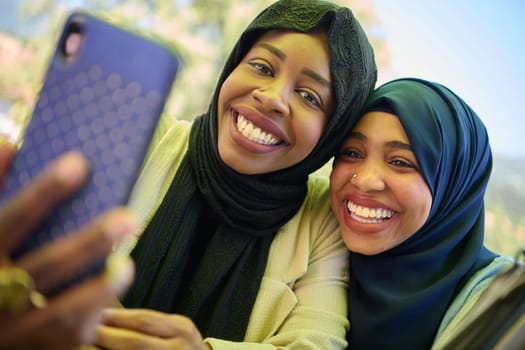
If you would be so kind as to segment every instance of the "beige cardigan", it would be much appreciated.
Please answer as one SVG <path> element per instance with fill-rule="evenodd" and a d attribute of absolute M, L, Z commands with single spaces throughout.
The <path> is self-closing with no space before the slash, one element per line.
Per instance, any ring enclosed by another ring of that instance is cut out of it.
<path fill-rule="evenodd" d="M 320 349 L 325 350 L 346 348 L 345 335 L 349 328 L 347 316 L 346 297 L 348 281 L 348 252 L 341 239 L 337 221 L 330 209 L 327 178 L 311 174 L 308 185 L 308 195 L 298 213 L 280 230 L 271 246 L 267 266 L 245 335 L 245 342 L 240 343 L 210 338 L 205 340 L 215 349 Z M 150 220 L 166 192 L 187 149 L 190 123 L 163 118 L 155 136 L 148 156 L 130 199 L 130 207 L 135 210 L 141 223 L 140 231 L 133 239 L 118 247 L 119 251 L 129 253 L 144 228 Z"/>

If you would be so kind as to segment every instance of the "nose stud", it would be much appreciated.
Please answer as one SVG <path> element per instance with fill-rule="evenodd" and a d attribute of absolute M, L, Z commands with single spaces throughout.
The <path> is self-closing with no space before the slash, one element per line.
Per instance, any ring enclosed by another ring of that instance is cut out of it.
<path fill-rule="evenodd" d="M 355 179 L 357 177 L 357 173 L 354 173 L 351 178 L 351 179 Z"/>

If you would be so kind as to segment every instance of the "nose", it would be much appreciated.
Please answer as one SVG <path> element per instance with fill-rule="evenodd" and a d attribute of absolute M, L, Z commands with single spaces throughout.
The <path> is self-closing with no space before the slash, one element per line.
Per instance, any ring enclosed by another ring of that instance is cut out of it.
<path fill-rule="evenodd" d="M 375 166 L 370 164 L 363 164 L 355 168 L 353 172 L 349 174 L 350 178 L 350 183 L 360 190 L 362 192 L 369 192 L 380 191 L 384 190 L 386 186 L 384 176 L 382 171 L 379 166 Z"/>
<path fill-rule="evenodd" d="M 271 84 L 259 87 L 253 91 L 253 96 L 263 111 L 281 116 L 287 116 L 290 112 L 289 102 L 290 98 L 290 93 L 288 88 L 286 82 L 281 79 L 274 79 Z"/>

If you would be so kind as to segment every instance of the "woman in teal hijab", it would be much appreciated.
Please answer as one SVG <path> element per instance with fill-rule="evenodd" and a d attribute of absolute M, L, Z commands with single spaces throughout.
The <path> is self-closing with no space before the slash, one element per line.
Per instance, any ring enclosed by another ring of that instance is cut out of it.
<path fill-rule="evenodd" d="M 331 177 L 332 205 L 341 225 L 343 238 L 350 251 L 349 317 L 351 324 L 348 340 L 350 349 L 430 349 L 438 336 L 443 339 L 453 332 L 453 319 L 457 312 L 467 312 L 466 303 L 481 291 L 480 283 L 512 265 L 512 259 L 499 257 L 484 246 L 484 195 L 491 171 L 492 159 L 487 132 L 480 118 L 462 99 L 443 85 L 419 79 L 405 78 L 384 84 L 370 96 L 359 119 L 339 151 Z"/>

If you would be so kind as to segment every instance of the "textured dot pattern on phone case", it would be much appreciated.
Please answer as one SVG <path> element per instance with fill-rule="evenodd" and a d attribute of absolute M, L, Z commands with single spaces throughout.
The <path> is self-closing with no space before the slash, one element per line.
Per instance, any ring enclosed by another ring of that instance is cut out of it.
<path fill-rule="evenodd" d="M 40 123 L 28 126 L 22 147 L 34 150 L 33 152 L 20 152 L 15 165 L 19 174 L 18 178 L 9 180 L 18 182 L 18 187 L 22 187 L 38 174 L 49 161 L 70 150 L 80 150 L 89 160 L 92 171 L 91 181 L 74 200 L 59 207 L 44 225 L 39 233 L 39 242 L 78 228 L 93 218 L 95 214 L 108 209 L 115 200 L 114 195 L 122 196 L 116 201 L 123 205 L 127 200 L 126 189 L 131 181 L 135 180 L 135 174 L 143 161 L 128 153 L 132 144 L 142 144 L 145 151 L 151 135 L 152 118 L 146 116 L 157 115 L 162 104 L 160 92 L 156 91 L 142 91 L 140 83 L 123 81 L 120 75 L 113 73 L 104 74 L 100 67 L 95 66 L 63 81 L 51 72 L 48 73 L 46 93 L 41 93 L 33 115 L 40 114 Z M 67 220 L 57 226 L 58 218 L 77 218 L 73 220 Z"/>

